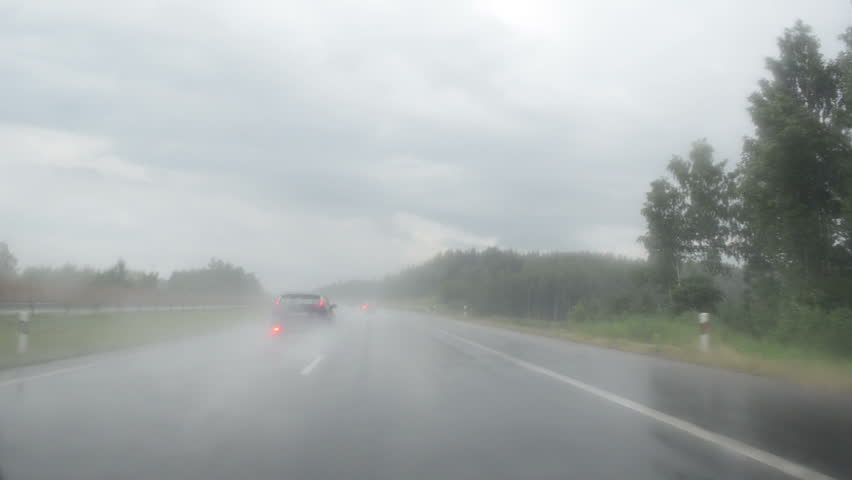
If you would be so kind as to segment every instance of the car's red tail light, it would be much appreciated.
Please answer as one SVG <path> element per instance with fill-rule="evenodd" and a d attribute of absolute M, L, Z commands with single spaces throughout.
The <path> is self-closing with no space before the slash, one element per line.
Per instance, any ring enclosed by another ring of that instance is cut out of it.
<path fill-rule="evenodd" d="M 324 307 L 325 305 L 325 301 L 324 299 L 320 299 L 319 301 L 319 305 L 317 306 L 321 307 Z"/>
<path fill-rule="evenodd" d="M 276 305 L 280 305 L 281 301 L 280 299 L 276 299 L 275 304 Z"/>
<path fill-rule="evenodd" d="M 280 325 L 274 325 L 271 330 L 270 335 L 277 335 L 281 333 L 281 329 L 282 330 Z"/>
<path fill-rule="evenodd" d="M 363 310 L 367 310 L 368 306 L 369 305 L 365 304 L 363 305 L 362 305 L 361 309 Z"/>

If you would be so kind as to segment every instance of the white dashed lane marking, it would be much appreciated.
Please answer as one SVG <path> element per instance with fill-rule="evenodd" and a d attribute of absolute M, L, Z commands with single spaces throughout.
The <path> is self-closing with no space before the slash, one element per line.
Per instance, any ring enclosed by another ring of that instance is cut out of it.
<path fill-rule="evenodd" d="M 324 359 L 324 355 L 319 355 L 302 369 L 300 373 L 304 376 L 308 376 L 317 365 Z"/>

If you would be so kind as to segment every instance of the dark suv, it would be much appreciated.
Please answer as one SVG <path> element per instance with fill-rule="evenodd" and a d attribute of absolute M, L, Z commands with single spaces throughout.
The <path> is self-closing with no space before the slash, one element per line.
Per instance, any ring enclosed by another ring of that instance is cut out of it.
<path fill-rule="evenodd" d="M 281 295 L 276 299 L 272 314 L 273 320 L 272 335 L 277 335 L 288 331 L 305 329 L 315 325 L 328 324 L 333 317 L 336 306 L 325 297 L 321 295 L 313 294 L 290 293 Z"/>

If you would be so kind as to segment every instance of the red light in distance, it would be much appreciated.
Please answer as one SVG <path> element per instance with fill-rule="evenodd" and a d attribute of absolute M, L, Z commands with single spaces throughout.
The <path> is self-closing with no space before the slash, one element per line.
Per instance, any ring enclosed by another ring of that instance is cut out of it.
<path fill-rule="evenodd" d="M 277 335 L 281 333 L 281 327 L 280 325 L 277 325 L 273 326 L 271 331 L 271 335 Z"/>

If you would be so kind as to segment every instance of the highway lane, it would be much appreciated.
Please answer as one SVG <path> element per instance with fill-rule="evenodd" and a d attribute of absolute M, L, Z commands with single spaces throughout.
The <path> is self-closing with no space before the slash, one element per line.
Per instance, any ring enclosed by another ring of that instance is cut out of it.
<path fill-rule="evenodd" d="M 232 478 L 355 479 L 443 478 L 463 479 L 642 478 L 793 478 L 777 469 L 560 380 L 559 375 L 671 416 L 838 479 L 852 478 L 852 465 L 843 453 L 852 435 L 849 396 L 815 394 L 779 382 L 531 336 L 417 314 L 383 311 L 375 315 L 341 314 L 336 327 L 271 342 L 261 324 L 198 339 L 119 354 L 110 354 L 0 375 L 0 467 L 6 479 Z M 15 376 L 33 377 L 20 383 Z"/>

